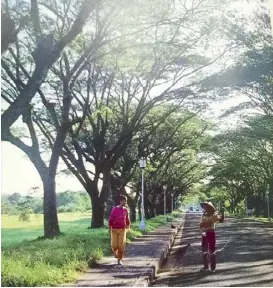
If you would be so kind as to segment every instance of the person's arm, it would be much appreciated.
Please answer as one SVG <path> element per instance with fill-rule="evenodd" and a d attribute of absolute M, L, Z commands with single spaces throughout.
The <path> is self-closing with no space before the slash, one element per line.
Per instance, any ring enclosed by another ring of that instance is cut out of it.
<path fill-rule="evenodd" d="M 110 232 L 112 225 L 113 227 L 113 223 L 114 213 L 115 207 L 114 207 L 111 212 L 108 220 L 108 226 Z"/>
<path fill-rule="evenodd" d="M 218 222 L 223 223 L 224 221 L 224 208 L 222 208 L 220 212 L 221 212 L 221 215 L 219 215 L 218 211 L 217 214 L 214 215 L 216 216 L 214 220 L 216 222 Z"/>
<path fill-rule="evenodd" d="M 223 208 L 220 210 L 221 214 L 219 221 L 221 223 L 225 222 L 224 221 L 224 208 Z"/>
<path fill-rule="evenodd" d="M 129 231 L 130 229 L 131 221 L 130 223 L 129 213 L 127 209 L 125 210 L 127 210 L 126 217 L 126 227 Z"/>

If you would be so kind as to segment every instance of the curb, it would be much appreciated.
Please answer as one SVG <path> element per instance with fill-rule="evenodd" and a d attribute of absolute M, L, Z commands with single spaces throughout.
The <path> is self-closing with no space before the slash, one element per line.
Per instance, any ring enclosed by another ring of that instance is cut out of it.
<path fill-rule="evenodd" d="M 161 257 L 157 260 L 155 260 L 155 261 L 154 265 L 149 267 L 150 268 L 146 268 L 146 273 L 142 273 L 136 280 L 133 284 L 132 287 L 149 287 L 151 283 L 155 278 L 159 269 L 160 269 L 162 265 L 167 258 L 170 249 L 173 245 L 176 236 L 180 230 L 184 227 L 186 213 L 181 218 L 182 223 L 177 227 L 179 228 L 175 228 L 175 231 L 171 232 L 171 234 L 169 238 L 169 242 L 167 246 L 161 255 Z M 143 278 L 144 274 L 146 274 L 145 277 L 144 276 Z M 155 259 L 157 259 L 158 258 L 153 258 Z"/>

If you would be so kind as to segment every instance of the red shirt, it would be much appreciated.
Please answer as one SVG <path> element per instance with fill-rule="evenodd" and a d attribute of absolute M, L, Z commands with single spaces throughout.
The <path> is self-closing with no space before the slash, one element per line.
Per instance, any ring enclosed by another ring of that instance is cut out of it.
<path fill-rule="evenodd" d="M 117 206 L 112 209 L 108 222 L 109 228 L 118 229 L 123 229 L 129 226 L 130 225 L 130 221 L 128 213 L 128 209 L 124 207 Z"/>

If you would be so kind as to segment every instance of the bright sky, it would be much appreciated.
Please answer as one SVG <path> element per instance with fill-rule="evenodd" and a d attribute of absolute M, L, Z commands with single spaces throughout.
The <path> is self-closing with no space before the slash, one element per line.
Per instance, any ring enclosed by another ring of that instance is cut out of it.
<path fill-rule="evenodd" d="M 31 192 L 29 190 L 33 187 L 40 186 L 39 192 L 42 193 L 42 183 L 38 174 L 34 166 L 21 150 L 11 144 L 6 142 L 2 142 L 1 148 L 2 152 L 2 160 L 1 167 L 2 175 L 1 184 L 2 194 L 11 194 L 15 192 L 24 194 L 28 194 Z M 68 176 L 58 175 L 56 179 L 57 185 L 56 184 L 57 192 L 61 192 L 67 190 L 77 191 L 78 190 L 84 190 L 82 186 L 79 182 L 74 175 Z"/>

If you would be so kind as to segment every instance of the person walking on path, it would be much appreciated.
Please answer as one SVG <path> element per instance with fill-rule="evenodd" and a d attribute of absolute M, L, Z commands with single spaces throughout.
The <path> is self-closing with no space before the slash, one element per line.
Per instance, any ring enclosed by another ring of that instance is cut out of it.
<path fill-rule="evenodd" d="M 130 222 L 128 210 L 125 206 L 127 202 L 127 197 L 122 195 L 121 197 L 120 195 L 120 204 L 112 209 L 108 222 L 109 227 L 109 231 L 111 234 L 111 247 L 113 252 L 115 256 L 118 260 L 118 265 L 122 265 L 121 259 L 122 260 L 123 259 L 125 250 L 126 242 L 126 230 L 130 231 L 130 227 L 131 223 Z"/>
<path fill-rule="evenodd" d="M 203 271 L 208 271 L 210 261 L 211 271 L 211 272 L 215 272 L 216 266 L 216 262 L 215 247 L 216 243 L 215 224 L 217 222 L 223 223 L 224 221 L 224 211 L 222 208 L 221 212 L 221 216 L 217 213 L 215 208 L 211 202 L 204 202 L 200 203 L 200 205 L 204 210 L 200 224 L 200 229 L 202 229 L 202 247 L 203 259 L 204 267 L 200 270 Z"/>

